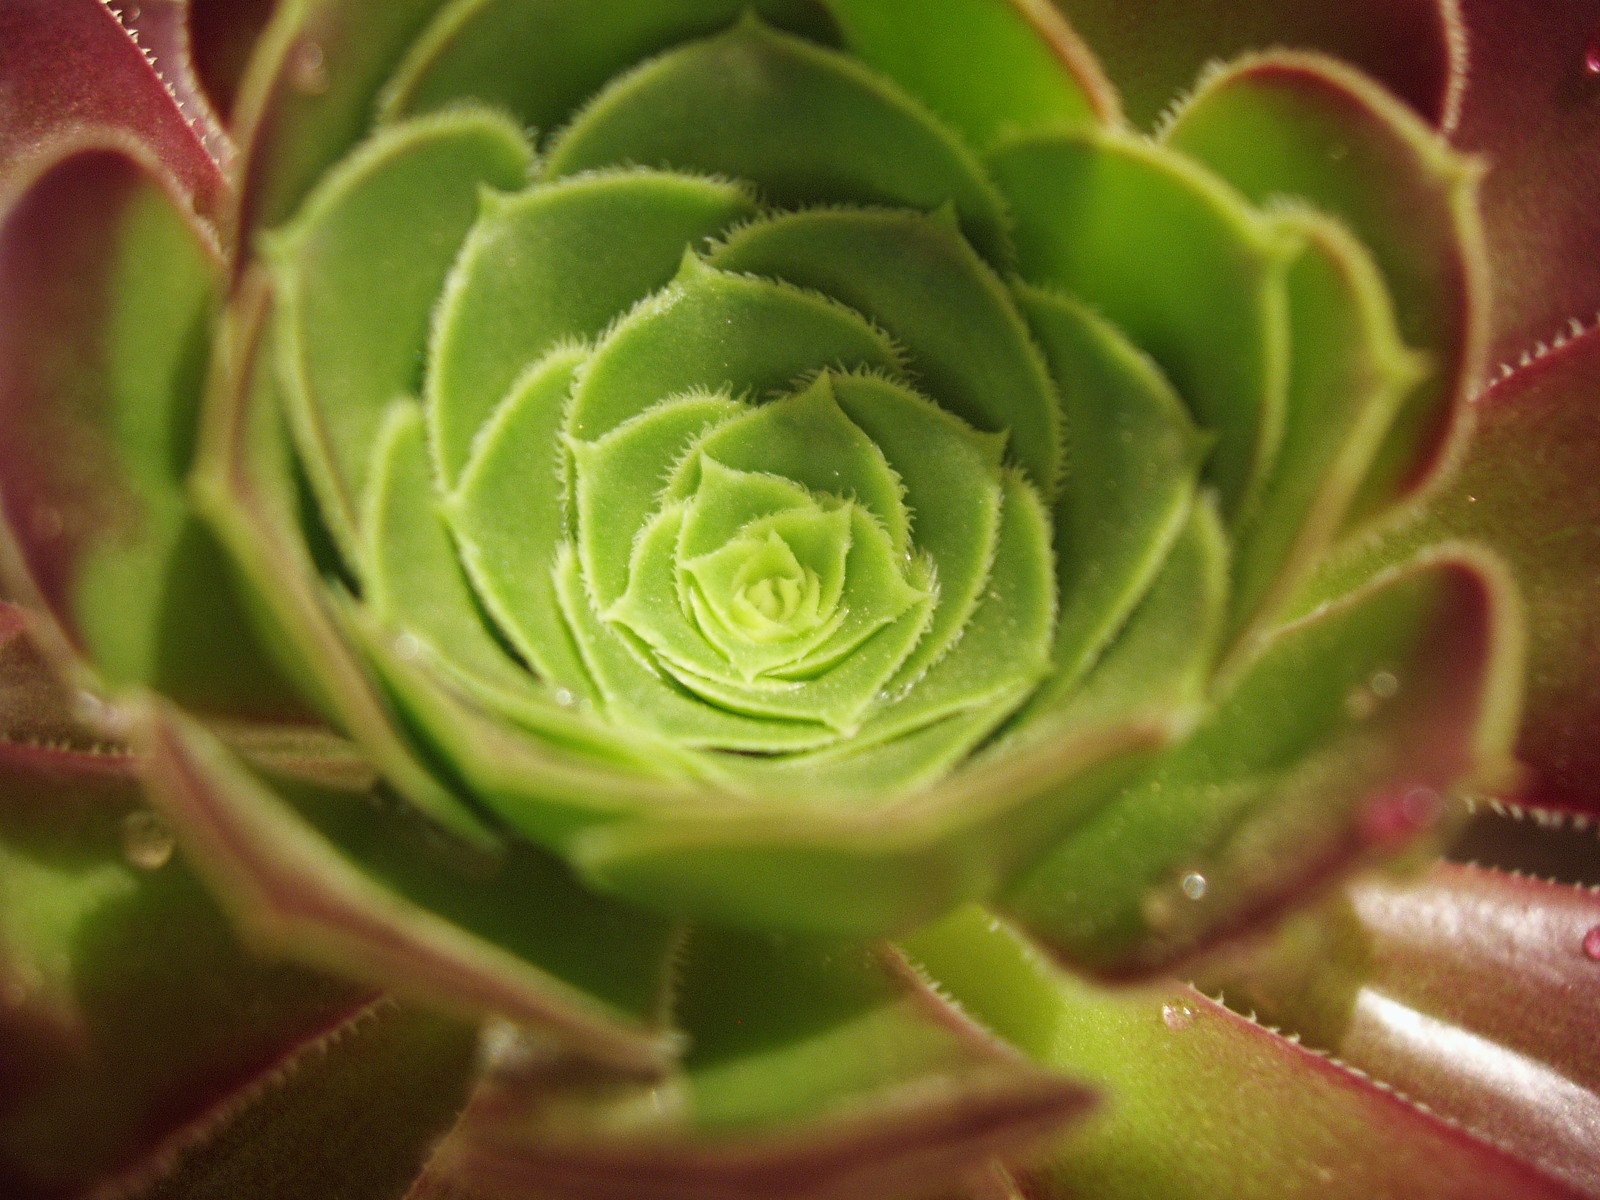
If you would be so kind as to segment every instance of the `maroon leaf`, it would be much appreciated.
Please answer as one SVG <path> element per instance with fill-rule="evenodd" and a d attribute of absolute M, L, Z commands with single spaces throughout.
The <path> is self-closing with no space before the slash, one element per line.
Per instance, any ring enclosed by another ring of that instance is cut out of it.
<path fill-rule="evenodd" d="M 195 71 L 191 50 L 189 23 L 190 0 L 141 0 L 111 8 L 119 21 L 128 30 L 170 92 L 185 118 L 213 159 L 226 166 L 232 155 L 232 145 Z"/>
<path fill-rule="evenodd" d="M 1518 742 L 1518 757 L 1531 768 L 1522 787 L 1510 798 L 1531 805 L 1600 813 L 1600 604 L 1600 331 L 1589 329 L 1492 385 L 1477 405 L 1478 427 L 1462 466 L 1419 536 L 1458 534 L 1489 545 L 1509 563 L 1529 609 L 1529 642 L 1525 716 Z"/>
<path fill-rule="evenodd" d="M 1595 1047 L 1600 1024 L 1600 896 L 1593 891 L 1468 866 L 1440 865 L 1416 882 L 1374 877 L 1354 884 L 1342 902 L 1233 973 L 1225 983 L 1231 1001 L 1251 1005 L 1437 1113 L 1591 1195 L 1600 1195 L 1600 1056 Z"/>
<path fill-rule="evenodd" d="M 216 216 L 228 190 L 223 174 L 153 68 L 105 4 L 95 0 L 0 0 L 0 77 L 7 85 L 0 97 L 0 161 L 12 166 L 24 164 L 43 144 L 73 133 L 108 127 L 125 131 L 151 152 L 179 182 L 190 208 L 209 218 Z M 9 189 L 0 180 L 0 197 Z"/>
<path fill-rule="evenodd" d="M 1502 0 L 1462 0 L 1469 44 L 1467 82 L 1456 141 L 1465 149 L 1483 152 L 1492 168 L 1485 182 L 1484 203 L 1495 282 L 1493 360 L 1508 361 L 1539 338 L 1549 338 L 1575 317 L 1587 323 L 1600 307 L 1600 145 L 1600 13 L 1588 0 L 1542 0 L 1536 3 L 1507 3 Z"/>
<path fill-rule="evenodd" d="M 277 6 L 277 0 L 188 0 L 189 37 L 194 70 L 214 109 L 223 115 L 231 112 L 252 50 Z"/>
<path fill-rule="evenodd" d="M 189 507 L 186 478 L 208 348 L 214 284 L 220 264 L 212 235 L 185 209 L 178 183 L 125 133 L 85 130 L 36 157 L 37 173 L 0 218 L 0 424 L 8 431 L 0 449 L 0 477 L 5 523 L 16 553 L 2 564 L 10 592 L 56 620 L 40 627 L 41 645 L 66 662 L 82 655 L 107 688 L 146 682 L 205 712 L 274 719 L 301 711 L 260 654 L 253 654 L 221 554 Z"/>

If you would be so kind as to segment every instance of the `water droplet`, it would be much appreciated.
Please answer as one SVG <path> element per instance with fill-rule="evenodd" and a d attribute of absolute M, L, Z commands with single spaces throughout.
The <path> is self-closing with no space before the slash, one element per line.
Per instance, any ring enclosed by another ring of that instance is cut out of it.
<path fill-rule="evenodd" d="M 565 707 L 570 707 L 576 704 L 577 698 L 573 692 L 565 688 L 556 688 L 553 694 L 553 698 L 558 705 Z"/>
<path fill-rule="evenodd" d="M 1180 880 L 1180 889 L 1185 897 L 1190 900 L 1197 901 L 1203 898 L 1207 892 L 1208 882 L 1205 876 L 1198 872 L 1188 872 Z"/>
<path fill-rule="evenodd" d="M 1328 156 L 1331 161 L 1341 161 L 1347 158 L 1350 152 L 1350 147 L 1344 143 L 1335 143 L 1328 148 Z"/>
<path fill-rule="evenodd" d="M 1179 1031 L 1186 1029 L 1192 1024 L 1195 1016 L 1195 1010 L 1190 1005 L 1182 1003 L 1168 1003 L 1163 1005 L 1161 1012 L 1161 1018 L 1164 1025 L 1170 1030 Z"/>
<path fill-rule="evenodd" d="M 414 662 L 422 658 L 425 648 L 421 640 L 415 634 L 404 632 L 396 636 L 394 645 L 396 654 L 405 661 Z"/>
<path fill-rule="evenodd" d="M 1368 687 L 1358 686 L 1351 689 L 1345 699 L 1345 708 L 1351 719 L 1357 721 L 1363 721 L 1370 717 L 1376 710 L 1378 702 L 1377 698 Z"/>
<path fill-rule="evenodd" d="M 1592 960 L 1600 961 L 1600 924 L 1592 927 L 1585 933 L 1582 943 L 1582 947 L 1586 956 Z"/>
<path fill-rule="evenodd" d="M 161 868 L 171 859 L 175 849 L 175 839 L 170 829 L 152 811 L 137 809 L 127 814 L 121 824 L 121 839 L 124 856 L 131 865 L 143 870 L 155 870 Z"/>
<path fill-rule="evenodd" d="M 1399 681 L 1396 675 L 1391 672 L 1381 670 L 1374 673 L 1368 681 L 1368 687 L 1374 696 L 1380 699 L 1387 699 L 1393 697 L 1399 689 Z"/>
<path fill-rule="evenodd" d="M 309 94 L 320 94 L 328 89 L 329 84 L 323 48 L 316 42 L 307 41 L 299 44 L 292 53 L 288 72 L 291 83 L 296 89 Z"/>

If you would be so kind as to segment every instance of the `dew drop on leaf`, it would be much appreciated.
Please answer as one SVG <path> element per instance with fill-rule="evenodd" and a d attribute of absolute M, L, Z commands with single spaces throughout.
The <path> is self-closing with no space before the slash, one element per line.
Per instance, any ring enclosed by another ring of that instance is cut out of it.
<path fill-rule="evenodd" d="M 1189 872 L 1183 876 L 1180 882 L 1180 889 L 1185 897 L 1190 900 L 1197 901 L 1203 898 L 1207 892 L 1208 882 L 1205 876 L 1198 872 Z"/>
<path fill-rule="evenodd" d="M 1169 1029 L 1175 1031 L 1180 1031 L 1189 1027 L 1193 1022 L 1195 1015 L 1195 1011 L 1190 1005 L 1181 1003 L 1168 1003 L 1163 1005 L 1161 1012 L 1161 1017 L 1164 1025 Z"/>
<path fill-rule="evenodd" d="M 300 43 L 293 51 L 289 63 L 288 75 L 293 86 L 301 92 L 314 95 L 327 91 L 329 84 L 323 48 L 315 42 Z"/>
<path fill-rule="evenodd" d="M 1590 928 L 1583 937 L 1582 946 L 1585 955 L 1592 960 L 1600 961 L 1600 924 Z"/>
<path fill-rule="evenodd" d="M 1378 671 L 1371 676 L 1368 682 L 1368 686 L 1372 694 L 1379 699 L 1387 699 L 1392 697 L 1397 693 L 1399 686 L 1399 681 L 1396 675 L 1388 671 Z"/>
<path fill-rule="evenodd" d="M 170 861 L 175 849 L 175 839 L 171 831 L 155 814 L 139 808 L 127 814 L 121 824 L 121 840 L 124 857 L 133 866 L 142 870 L 157 870 Z"/>

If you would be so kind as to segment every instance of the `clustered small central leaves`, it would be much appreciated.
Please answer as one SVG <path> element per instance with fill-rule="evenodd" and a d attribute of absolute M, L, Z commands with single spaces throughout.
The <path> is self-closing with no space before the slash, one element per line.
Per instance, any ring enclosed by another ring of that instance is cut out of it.
<path fill-rule="evenodd" d="M 393 124 L 331 175 L 269 251 L 280 283 L 279 340 L 298 438 L 332 529 L 381 615 L 477 696 L 499 697 L 512 718 L 535 688 L 624 735 L 661 738 L 684 771 L 727 786 L 896 791 L 933 781 L 991 736 L 1048 673 L 1057 606 L 1051 510 L 1062 474 L 1062 399 L 1002 272 L 1012 255 L 996 187 L 958 136 L 908 97 L 849 58 L 746 17 L 725 32 L 675 48 L 612 80 L 532 161 L 521 132 L 494 111 L 462 107 Z M 377 380 L 342 378 L 365 296 L 349 284 L 363 230 L 382 217 L 419 221 L 426 211 L 427 233 L 402 251 L 439 285 L 419 399 L 392 399 Z M 362 392 L 362 408 L 329 402 L 339 388 Z M 359 454 L 376 424 L 376 452 Z M 434 525 L 428 554 L 414 543 Z"/>

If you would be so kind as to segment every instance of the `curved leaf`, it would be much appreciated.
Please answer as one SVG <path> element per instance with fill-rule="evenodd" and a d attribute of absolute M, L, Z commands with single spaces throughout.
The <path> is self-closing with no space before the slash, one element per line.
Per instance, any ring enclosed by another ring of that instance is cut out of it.
<path fill-rule="evenodd" d="M 1089 123 L 1113 123 L 1120 117 L 1119 102 L 1092 52 L 1044 0 L 937 0 L 825 0 L 841 24 L 845 45 L 865 62 L 890 76 L 940 114 L 980 149 L 988 148 L 1003 136 L 1045 129 L 1055 131 Z M 969 86 L 974 77 L 983 79 L 983 87 Z"/>
<path fill-rule="evenodd" d="M 1472 773 L 1502 769 L 1516 721 L 1515 681 L 1520 669 L 1520 631 L 1506 582 L 1493 564 L 1459 551 L 1435 554 L 1281 630 L 1223 690 L 1195 734 L 1094 814 L 1004 895 L 999 904 L 1065 959 L 1114 976 L 1159 970 L 1223 938 L 1279 918 L 1287 907 L 1376 857 L 1393 855 L 1439 819 L 1442 792 Z M 1381 674 L 1380 698 L 1365 692 Z"/>
<path fill-rule="evenodd" d="M 114 139 L 66 145 L 37 174 L 0 223 L 0 420 L 7 432 L 0 453 L 0 493 L 18 561 L 9 588 L 49 611 L 101 684 L 113 688 L 139 683 L 162 688 L 195 709 L 237 717 L 277 717 L 302 711 L 258 649 L 242 634 L 240 605 L 224 557 L 189 505 L 185 478 L 191 464 L 218 268 L 217 250 L 169 178 L 148 156 Z"/>
<path fill-rule="evenodd" d="M 15 644 L 0 655 L 0 809 L 0 1066 L 0 1191 L 22 1200 L 81 1195 L 96 1186 L 129 1193 L 168 1171 L 175 1156 L 224 1125 L 241 1104 L 279 1080 L 291 1059 L 366 1008 L 371 996 L 298 968 L 250 956 L 234 940 L 222 914 L 173 848 L 172 834 L 140 801 L 130 759 L 77 744 L 81 733 L 64 720 L 47 740 L 8 719 L 16 687 L 37 698 L 25 681 L 38 664 L 15 659 Z M 26 714 L 37 724 L 55 698 L 47 696 Z"/>
<path fill-rule="evenodd" d="M 546 1193 L 588 1200 L 834 1200 L 863 1196 L 910 1200 L 993 1157 L 1033 1156 L 1042 1140 L 1082 1113 L 1091 1097 L 1065 1078 L 1034 1066 L 966 1020 L 907 972 L 888 951 L 702 932 L 691 939 L 685 955 L 677 1005 L 680 1022 L 694 1040 L 682 1071 L 646 1093 L 636 1086 L 586 1089 L 531 1077 L 525 1099 L 514 1092 L 517 1079 L 489 1083 L 430 1169 L 488 1200 Z"/>
<path fill-rule="evenodd" d="M 1055 1200 L 1092 1195 L 1097 1200 L 1210 1200 L 1221 1195 L 1240 1200 L 1472 1200 L 1489 1194 L 1515 1200 L 1580 1200 L 1574 1188 L 1382 1087 L 1248 1020 L 1186 986 L 1168 984 L 1108 994 L 1052 968 L 1027 941 L 980 910 L 970 909 L 907 941 L 907 954 L 964 1009 L 1039 1060 L 1082 1076 L 1116 1098 L 1099 1117 L 1061 1146 L 1047 1167 L 1028 1180 L 1025 1194 Z"/>
<path fill-rule="evenodd" d="M 1491 362 L 1511 362 L 1537 341 L 1557 334 L 1574 318 L 1587 323 L 1600 309 L 1600 277 L 1591 267 L 1600 257 L 1600 177 L 1591 167 L 1600 142 L 1600 80 L 1594 68 L 1596 14 L 1574 4 L 1505 5 L 1494 0 L 1461 0 L 1470 58 L 1460 124 L 1452 139 L 1466 150 L 1484 154 L 1489 167 L 1483 189 L 1483 204 L 1493 276 Z"/>
<path fill-rule="evenodd" d="M 0 75 L 7 83 L 0 100 L 0 161 L 10 170 L 25 165 L 50 143 L 107 130 L 124 131 L 148 158 L 160 163 L 184 198 L 181 208 L 214 220 L 230 195 L 223 174 L 136 43 L 101 0 L 58 0 L 52 4 L 33 0 L 5 0 L 0 5 Z M 10 199 L 11 179 L 0 177 L 0 203 Z"/>
<path fill-rule="evenodd" d="M 1053 0 L 1104 64 L 1107 73 L 1122 92 L 1129 115 L 1139 126 L 1151 126 L 1166 106 L 1182 95 L 1209 62 L 1229 59 L 1242 52 L 1277 46 L 1324 51 L 1361 69 L 1409 103 L 1429 122 L 1447 127 L 1458 111 L 1463 83 L 1465 47 L 1454 0 L 1355 0 L 1334 7 L 1316 0 L 1165 0 L 1156 21 L 1146 10 L 1113 0 Z"/>
<path fill-rule="evenodd" d="M 1587 949 L 1591 931 L 1600 927 L 1600 898 L 1594 891 L 1447 863 L 1415 881 L 1373 877 L 1356 882 L 1335 903 L 1260 955 L 1226 968 L 1214 978 L 1234 1004 L 1247 1003 L 1272 1022 L 1293 1028 L 1320 1047 L 1590 1195 L 1600 1190 L 1600 1063 L 1594 1052 L 1594 1031 L 1600 1019 L 1600 955 Z"/>
<path fill-rule="evenodd" d="M 1430 355 L 1432 370 L 1399 411 L 1362 489 L 1359 517 L 1414 492 L 1445 467 L 1465 436 L 1465 401 L 1482 373 L 1485 335 L 1484 302 L 1489 293 L 1476 195 L 1480 167 L 1452 151 L 1432 129 L 1375 84 L 1338 61 L 1317 55 L 1271 52 L 1246 57 L 1208 77 L 1181 107 L 1163 136 L 1165 142 L 1205 163 L 1259 204 L 1275 196 L 1299 197 L 1347 222 L 1369 250 L 1392 291 L 1399 330 L 1409 346 Z"/>
<path fill-rule="evenodd" d="M 154 706 L 145 717 L 152 799 L 170 815 L 183 843 L 248 934 L 267 947 L 375 981 L 468 1016 L 496 1013 L 545 1032 L 591 1060 L 626 1070 L 650 1071 L 670 1061 L 674 1042 L 660 1029 L 668 970 L 676 935 L 670 925 L 596 899 L 573 884 L 564 869 L 536 854 L 510 851 L 498 862 L 451 866 L 446 855 L 426 856 L 426 837 L 406 838 L 404 817 L 353 797 L 300 789 L 301 801 L 275 793 L 190 721 Z"/>

